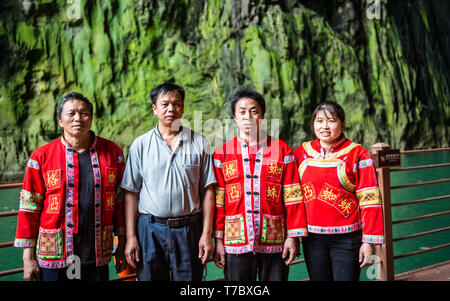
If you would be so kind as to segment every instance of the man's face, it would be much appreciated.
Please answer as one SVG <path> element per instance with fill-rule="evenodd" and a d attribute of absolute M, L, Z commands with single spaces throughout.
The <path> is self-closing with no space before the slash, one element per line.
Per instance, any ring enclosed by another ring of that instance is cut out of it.
<path fill-rule="evenodd" d="M 248 136 L 256 137 L 259 129 L 259 123 L 264 117 L 261 107 L 257 101 L 253 99 L 244 97 L 244 98 L 239 99 L 236 103 L 234 115 L 234 119 L 241 133 L 243 133 Z"/>
<path fill-rule="evenodd" d="M 164 94 L 159 94 L 156 101 L 156 105 L 152 105 L 153 112 L 158 118 L 160 124 L 166 127 L 172 128 L 172 125 L 175 120 L 179 120 L 182 116 L 184 107 L 183 102 L 181 96 L 179 92 L 175 90 Z"/>
<path fill-rule="evenodd" d="M 57 119 L 59 124 L 64 130 L 64 132 L 72 136 L 81 137 L 81 136 L 89 134 L 92 122 L 92 115 L 90 111 L 89 106 L 83 101 L 76 99 L 65 102 L 62 108 L 61 117 Z"/>

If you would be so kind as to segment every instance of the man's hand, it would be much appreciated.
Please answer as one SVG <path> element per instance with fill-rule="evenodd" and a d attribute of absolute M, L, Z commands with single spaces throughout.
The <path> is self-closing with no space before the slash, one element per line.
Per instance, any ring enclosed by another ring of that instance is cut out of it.
<path fill-rule="evenodd" d="M 213 257 L 216 267 L 223 269 L 225 266 L 226 262 L 225 257 L 226 259 L 225 253 L 225 249 L 223 241 L 223 239 L 216 239 L 215 242 L 216 243 L 215 248 L 215 252 Z"/>
<path fill-rule="evenodd" d="M 24 280 L 29 281 L 36 279 L 36 280 L 40 280 L 40 270 L 37 262 L 35 258 L 35 248 L 23 248 L 23 252 L 24 274 Z"/>
<path fill-rule="evenodd" d="M 212 240 L 211 234 L 205 233 L 204 235 L 203 233 L 199 241 L 199 259 L 201 259 L 203 265 L 204 264 L 205 264 L 208 259 L 212 254 L 214 250 L 214 246 Z"/>
<path fill-rule="evenodd" d="M 299 246 L 299 242 L 298 238 L 294 237 L 289 237 L 285 240 L 283 248 L 282 257 L 283 259 L 287 257 L 288 257 L 286 261 L 285 262 L 286 265 L 290 265 L 295 258 L 296 257 L 300 254 L 299 250 L 300 250 Z M 288 256 L 289 253 L 289 258 Z"/>
<path fill-rule="evenodd" d="M 127 266 L 127 261 L 125 257 L 124 251 L 126 242 L 126 240 L 124 236 L 119 236 L 118 239 L 118 245 L 116 249 L 114 257 L 115 257 L 115 268 L 117 273 L 119 273 L 123 271 Z"/>
<path fill-rule="evenodd" d="M 138 241 L 136 237 L 132 237 L 127 237 L 127 239 L 124 253 L 128 264 L 134 268 L 136 268 L 136 263 L 140 261 L 139 252 L 140 254 L 140 249 Z"/>

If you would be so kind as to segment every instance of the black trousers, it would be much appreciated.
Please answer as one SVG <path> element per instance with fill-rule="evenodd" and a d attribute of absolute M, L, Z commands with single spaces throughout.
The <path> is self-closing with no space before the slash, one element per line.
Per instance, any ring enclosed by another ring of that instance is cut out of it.
<path fill-rule="evenodd" d="M 361 230 L 349 233 L 341 234 L 321 234 L 309 233 L 307 237 L 302 237 L 302 242 L 305 261 L 310 279 L 312 281 L 358 281 L 360 276 L 359 250 L 362 244 L 362 235 Z"/>
<path fill-rule="evenodd" d="M 92 281 L 109 281 L 109 270 L 108 265 L 97 267 L 94 263 L 92 264 L 81 265 L 80 272 L 80 279 L 68 279 L 67 274 L 67 268 L 56 269 L 52 269 L 40 268 L 41 275 L 41 281 L 67 281 L 71 280 Z"/>
<path fill-rule="evenodd" d="M 288 279 L 289 267 L 284 262 L 282 258 L 282 253 L 265 254 L 263 253 L 246 253 L 242 254 L 226 254 L 226 262 L 224 271 L 225 281 L 256 281 L 257 277 L 261 281 L 285 281 Z"/>

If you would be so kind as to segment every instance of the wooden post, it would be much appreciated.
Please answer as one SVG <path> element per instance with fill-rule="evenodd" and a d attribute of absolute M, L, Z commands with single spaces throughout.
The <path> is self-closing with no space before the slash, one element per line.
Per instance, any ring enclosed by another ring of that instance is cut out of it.
<path fill-rule="evenodd" d="M 376 168 L 377 172 L 378 182 L 382 198 L 383 210 L 384 232 L 385 243 L 376 247 L 376 252 L 379 257 L 381 262 L 379 266 L 379 280 L 386 281 L 394 281 L 394 267 L 393 244 L 392 219 L 391 202 L 390 168 Z M 389 145 L 384 143 L 377 143 L 372 146 L 372 155 L 374 156 L 374 160 L 377 161 L 378 155 L 379 150 L 391 149 Z M 377 162 L 374 164 L 378 166 Z"/>

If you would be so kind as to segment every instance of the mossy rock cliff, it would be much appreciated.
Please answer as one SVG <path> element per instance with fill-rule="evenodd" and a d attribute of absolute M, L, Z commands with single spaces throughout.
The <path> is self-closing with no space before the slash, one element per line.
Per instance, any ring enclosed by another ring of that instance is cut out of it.
<path fill-rule="evenodd" d="M 133 139 L 152 128 L 156 122 L 148 95 L 152 88 L 163 81 L 172 81 L 186 87 L 185 120 L 212 140 L 213 147 L 226 136 L 211 120 L 225 124 L 231 117 L 229 106 L 230 97 L 240 86 L 253 87 L 266 97 L 268 120 L 278 120 L 280 136 L 294 148 L 305 140 L 313 138 L 309 123 L 313 108 L 324 99 L 337 100 L 347 112 L 346 136 L 369 148 L 374 142 L 385 142 L 396 148 L 407 149 L 449 146 L 450 96 L 450 21 L 450 2 L 437 0 L 396 1 L 336 0 L 271 1 L 243 0 L 168 0 L 164 1 L 124 0 L 2 0 L 0 4 L 0 131 L 0 180 L 4 182 L 21 178 L 29 156 L 34 149 L 61 135 L 56 118 L 56 106 L 63 95 L 70 90 L 80 91 L 94 103 L 95 113 L 93 128 L 97 134 L 115 141 L 127 151 Z"/>

